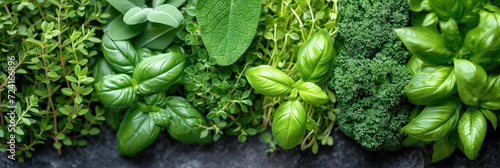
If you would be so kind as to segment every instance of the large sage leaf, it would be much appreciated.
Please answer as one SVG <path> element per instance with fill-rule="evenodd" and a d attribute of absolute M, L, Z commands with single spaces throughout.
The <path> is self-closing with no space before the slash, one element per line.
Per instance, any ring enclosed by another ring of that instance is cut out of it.
<path fill-rule="evenodd" d="M 133 83 L 133 79 L 129 76 L 124 74 L 116 74 L 112 75 L 108 75 L 99 82 L 94 85 L 96 98 L 103 104 L 106 106 L 122 107 L 127 106 L 133 103 L 138 99 L 137 94 Z"/>
<path fill-rule="evenodd" d="M 176 29 L 176 28 L 169 26 L 161 24 L 155 23 L 151 23 L 149 22 L 146 26 L 143 33 L 136 37 L 133 43 L 135 47 L 142 48 L 144 47 L 156 50 L 163 50 L 166 48 L 177 38 L 176 33 L 182 30 L 184 27 L 182 26 Z"/>
<path fill-rule="evenodd" d="M 143 7 L 145 4 L 145 0 L 108 0 L 106 1 L 116 9 L 122 13 L 124 14 L 129 10 L 135 7 Z"/>
<path fill-rule="evenodd" d="M 310 104 L 315 105 L 319 105 L 327 103 L 330 100 L 328 96 L 320 87 L 315 84 L 311 82 L 303 82 L 299 87 L 299 94 L 301 98 L 301 99 Z"/>
<path fill-rule="evenodd" d="M 143 9 L 140 7 L 135 7 L 133 8 L 132 8 L 125 14 L 123 18 L 125 23 L 128 25 L 133 25 L 146 22 L 148 20 L 147 18 L 152 9 L 151 8 L 147 8 Z"/>
<path fill-rule="evenodd" d="M 482 67 L 475 63 L 468 60 L 462 59 L 454 59 L 455 74 L 457 79 L 457 87 L 458 93 L 462 101 L 466 104 L 470 106 L 477 106 L 479 102 L 480 97 L 484 95 L 488 89 L 488 78 L 486 72 Z"/>
<path fill-rule="evenodd" d="M 447 43 L 443 36 L 440 35 L 438 31 L 432 28 L 420 27 L 409 27 L 405 28 L 397 29 L 395 31 L 408 49 L 411 52 L 416 55 L 423 61 L 427 64 L 433 64 L 431 65 L 441 64 L 445 64 L 452 61 L 452 60 L 455 55 L 450 47 Z"/>
<path fill-rule="evenodd" d="M 335 58 L 335 52 L 333 44 L 331 37 L 326 29 L 323 29 L 317 33 L 309 39 L 304 44 L 299 51 L 297 58 L 297 66 L 301 79 L 306 82 L 310 82 L 318 84 L 322 84 L 328 79 L 332 72 Z"/>
<path fill-rule="evenodd" d="M 447 20 L 451 18 L 457 20 L 461 18 L 463 14 L 464 4 L 464 0 L 429 0 L 429 5 L 431 8 L 432 12 L 434 12 L 443 20 Z"/>
<path fill-rule="evenodd" d="M 147 15 L 147 20 L 151 21 L 152 22 L 158 23 L 174 27 L 175 28 L 179 27 L 179 26 L 182 22 L 184 18 L 181 12 L 175 7 L 169 4 L 165 4 L 154 8 L 154 10 Z"/>
<path fill-rule="evenodd" d="M 247 49 L 250 45 L 256 33 L 260 17 L 261 7 L 261 0 L 199 0 L 197 3 L 197 17 L 200 27 L 202 39 L 211 57 L 216 59 L 217 64 L 224 66 L 233 64 Z"/>
<path fill-rule="evenodd" d="M 261 65 L 261 66 L 250 68 L 245 72 L 248 81 L 253 88 L 258 92 L 264 95 L 272 97 L 286 96 L 290 94 L 292 89 L 295 82 L 292 78 L 280 70 L 276 68 L 266 65 Z"/>
<path fill-rule="evenodd" d="M 102 39 L 101 49 L 106 60 L 113 70 L 116 73 L 133 74 L 134 68 L 138 62 L 139 58 L 135 49 L 130 42 L 126 41 L 115 41 L 111 39 L 105 34 Z"/>
<path fill-rule="evenodd" d="M 458 122 L 460 112 L 462 105 L 460 101 L 454 98 L 447 101 L 440 105 L 427 106 L 420 114 L 402 129 L 406 134 L 419 140 L 426 141 L 436 141 L 443 138 L 451 132 L 455 127 Z"/>
<path fill-rule="evenodd" d="M 464 48 L 470 52 L 470 59 L 481 66 L 487 70 L 491 70 L 495 68 L 498 64 L 496 60 L 499 58 L 500 52 L 500 35 L 500 14 L 496 13 L 492 13 L 484 11 L 480 11 L 480 21 L 478 26 L 467 33 L 464 43 Z"/>
<path fill-rule="evenodd" d="M 201 139 L 201 132 L 206 129 L 200 126 L 208 127 L 208 123 L 203 115 L 199 112 L 189 103 L 182 97 L 173 96 L 166 99 L 167 107 L 165 108 L 169 114 L 171 119 L 170 123 L 167 127 L 169 134 L 174 138 L 180 141 L 185 142 L 206 144 L 212 142 L 212 136 L 211 134 Z"/>
<path fill-rule="evenodd" d="M 483 115 L 479 110 L 473 108 L 469 108 L 462 116 L 460 119 L 458 127 L 459 136 L 463 145 L 463 150 L 467 157 L 471 160 L 475 159 L 481 147 L 485 137 L 486 136 L 487 124 L 486 120 Z"/>
<path fill-rule="evenodd" d="M 272 131 L 273 135 L 277 142 L 280 147 L 284 149 L 291 149 L 298 145 L 304 136 L 306 132 L 306 124 L 307 118 L 305 109 L 301 103 L 297 100 L 290 100 L 280 105 L 276 111 L 274 117 L 272 127 Z"/>
<path fill-rule="evenodd" d="M 483 108 L 493 110 L 500 110 L 500 76 L 496 76 L 498 77 L 490 77 L 489 80 L 489 85 L 488 90 L 481 98 L 479 105 Z"/>
<path fill-rule="evenodd" d="M 115 74 L 111 67 L 106 61 L 104 58 L 100 58 L 94 67 L 93 71 L 94 83 L 97 83 L 106 76 L 108 75 Z"/>
<path fill-rule="evenodd" d="M 171 52 L 172 53 L 163 54 L 147 58 L 146 58 L 138 64 L 133 74 L 134 79 L 136 80 L 138 84 L 137 88 L 140 93 L 145 94 L 152 94 L 158 92 L 167 87 L 176 83 L 180 78 L 184 70 L 185 62 L 185 56 L 180 54 Z"/>
<path fill-rule="evenodd" d="M 136 36 L 140 34 L 144 31 L 144 27 L 146 26 L 146 23 L 142 23 L 133 25 L 127 25 L 124 21 L 124 15 L 122 14 L 109 23 L 107 35 L 109 35 L 110 38 L 114 40 L 127 40 Z"/>
<path fill-rule="evenodd" d="M 456 82 L 455 73 L 453 67 L 449 66 L 436 66 L 432 67 L 424 67 L 411 79 L 409 83 L 404 90 L 404 92 L 409 99 L 409 101 L 417 105 L 429 105 L 441 103 L 443 101 L 448 99 L 449 97 L 457 92 L 456 86 Z"/>
<path fill-rule="evenodd" d="M 156 140 L 160 133 L 161 127 L 157 126 L 147 113 L 142 112 L 140 108 L 131 108 L 127 113 L 120 126 L 119 130 L 117 134 L 117 148 L 120 155 L 127 156 L 133 156 L 150 145 Z"/>

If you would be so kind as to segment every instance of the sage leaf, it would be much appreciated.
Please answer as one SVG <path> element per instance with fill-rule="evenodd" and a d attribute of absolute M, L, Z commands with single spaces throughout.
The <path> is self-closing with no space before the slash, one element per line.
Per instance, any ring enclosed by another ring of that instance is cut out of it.
<path fill-rule="evenodd" d="M 133 25 L 146 22 L 149 19 L 147 19 L 149 12 L 148 14 L 148 10 L 143 10 L 143 9 L 139 7 L 135 7 L 133 8 L 132 8 L 124 15 L 123 20 L 127 25 Z"/>
<path fill-rule="evenodd" d="M 153 23 L 149 22 L 144 30 L 144 32 L 136 37 L 134 42 L 132 43 L 138 48 L 147 48 L 157 50 L 164 50 L 178 37 L 175 35 L 185 27 L 181 26 L 177 29 L 173 27 L 157 23 Z"/>
<path fill-rule="evenodd" d="M 183 20 L 184 19 L 182 14 L 177 8 L 173 6 L 168 4 L 164 4 L 155 8 L 152 12 L 147 15 L 147 20 L 151 21 L 152 22 L 158 23 L 174 27 L 175 28 L 179 27 Z"/>
<path fill-rule="evenodd" d="M 133 25 L 127 25 L 124 21 L 124 15 L 121 15 L 117 17 L 109 24 L 108 30 L 109 29 L 107 34 L 108 34 L 111 39 L 116 40 L 127 40 L 136 36 L 143 32 L 146 23 L 137 24 Z"/>
<path fill-rule="evenodd" d="M 200 27 L 202 39 L 211 57 L 216 58 L 216 63 L 222 66 L 230 65 L 237 61 L 240 57 L 247 49 L 251 43 L 256 33 L 258 24 L 260 19 L 261 5 L 261 0 L 236 0 L 199 0 L 197 3 L 197 17 Z"/>
<path fill-rule="evenodd" d="M 486 120 L 483 115 L 479 110 L 473 108 L 469 108 L 462 116 L 459 121 L 458 130 L 459 136 L 463 145 L 463 149 L 466 156 L 471 160 L 475 159 L 481 147 L 483 142 L 486 135 L 487 125 Z"/>
<path fill-rule="evenodd" d="M 107 2 L 113 6 L 113 7 L 119 11 L 124 14 L 132 8 L 137 7 L 141 7 L 145 5 L 145 0 L 107 0 Z"/>

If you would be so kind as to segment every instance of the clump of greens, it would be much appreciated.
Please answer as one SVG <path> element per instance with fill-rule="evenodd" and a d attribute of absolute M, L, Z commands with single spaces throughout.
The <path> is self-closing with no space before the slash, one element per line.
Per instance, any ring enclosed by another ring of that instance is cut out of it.
<path fill-rule="evenodd" d="M 481 148 L 487 132 L 487 121 L 488 119 L 496 130 L 498 119 L 495 111 L 500 110 L 500 79 L 497 68 L 499 64 L 500 42 L 496 39 L 500 39 L 500 8 L 493 5 L 488 1 L 467 1 L 463 0 L 453 1 L 436 0 L 430 1 L 419 1 L 411 0 L 411 8 L 416 16 L 413 27 L 397 29 L 397 33 L 406 46 L 414 55 L 408 65 L 413 77 L 404 92 L 408 97 L 409 101 L 417 105 L 425 106 L 424 110 L 416 110 L 412 116 L 416 116 L 402 130 L 409 135 L 409 139 L 414 139 L 427 142 L 435 141 L 432 162 L 436 162 L 449 157 L 458 148 L 471 160 L 476 158 Z"/>
<path fill-rule="evenodd" d="M 89 67 L 95 63 L 95 58 L 98 54 L 100 39 L 95 37 L 100 28 L 99 22 L 104 23 L 108 15 L 102 13 L 106 3 L 100 0 L 66 1 L 68 0 L 26 1 L 5 0 L 0 2 L 0 31 L 1 63 L 0 79 L 1 100 L 2 104 L 0 108 L 0 150 L 9 154 L 9 158 L 23 162 L 25 158 L 32 158 L 36 145 L 48 143 L 53 145 L 61 156 L 62 146 L 85 146 L 87 142 L 84 136 L 97 134 L 101 131 L 95 126 L 102 124 L 104 110 L 97 108 L 93 110 L 91 94 L 94 90 L 92 86 L 94 79 L 90 75 Z M 11 110 L 15 113 L 10 115 Z"/>
<path fill-rule="evenodd" d="M 205 135 L 212 131 L 214 141 L 218 140 L 223 134 L 234 135 L 238 136 L 239 142 L 245 142 L 248 136 L 252 136 L 257 134 L 263 130 L 262 119 L 262 103 L 261 98 L 251 94 L 251 88 L 244 76 L 244 72 L 250 67 L 265 64 L 265 59 L 262 54 L 253 50 L 245 52 L 243 57 L 239 58 L 234 64 L 227 66 L 218 66 L 215 58 L 209 56 L 202 40 L 199 23 L 196 19 L 196 0 L 190 0 L 185 7 L 181 10 L 184 14 L 186 26 L 185 29 L 177 34 L 180 40 L 176 42 L 186 48 L 186 68 L 182 79 L 179 83 L 183 85 L 181 93 L 186 96 L 186 100 L 191 103 L 199 111 L 204 113 L 209 122 L 209 126 L 205 128 Z"/>
<path fill-rule="evenodd" d="M 386 1 L 370 0 L 353 1 L 349 0 L 339 0 L 339 9 L 343 20 L 339 23 L 338 32 L 345 44 L 336 60 L 335 68 L 329 86 L 336 94 L 340 111 L 337 112 L 339 128 L 347 135 L 369 150 L 395 150 L 400 148 L 401 142 L 406 135 L 401 129 L 408 121 L 411 110 L 409 105 L 407 105 L 403 90 L 408 83 L 411 77 L 405 65 L 411 54 L 405 48 L 394 32 L 395 28 L 407 27 L 410 19 L 408 0 L 390 0 Z"/>

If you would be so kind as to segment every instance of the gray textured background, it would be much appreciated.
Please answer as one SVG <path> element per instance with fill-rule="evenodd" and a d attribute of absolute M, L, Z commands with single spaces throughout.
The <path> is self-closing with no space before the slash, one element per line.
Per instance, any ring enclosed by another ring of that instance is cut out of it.
<path fill-rule="evenodd" d="M 237 141 L 236 137 L 230 136 L 225 136 L 213 144 L 209 145 L 203 145 L 180 143 L 169 137 L 168 133 L 163 132 L 156 142 L 135 157 L 131 158 L 121 157 L 116 150 L 116 133 L 106 126 L 101 126 L 101 133 L 93 137 L 87 137 L 89 144 L 85 147 L 63 148 L 63 156 L 58 156 L 56 151 L 51 144 L 38 146 L 33 159 L 27 159 L 23 164 L 8 160 L 6 153 L 0 152 L 0 167 L 4 168 L 19 167 L 59 167 L 63 168 L 74 167 L 104 167 L 108 168 L 149 167 L 177 167 L 181 168 L 200 167 L 269 167 L 278 168 L 301 167 L 381 167 L 385 168 L 398 167 L 500 167 L 500 136 L 490 128 L 482 149 L 476 160 L 470 161 L 458 150 L 449 158 L 436 164 L 430 164 L 432 152 L 431 146 L 420 148 L 405 148 L 395 152 L 370 152 L 358 146 L 356 142 L 343 135 L 339 129 L 335 127 L 334 136 L 335 143 L 333 147 L 321 147 L 318 154 L 314 155 L 309 151 L 301 151 L 297 149 L 286 151 L 280 149 L 267 156 L 263 153 L 269 147 L 258 137 L 249 137 L 248 142 L 242 144 Z"/>

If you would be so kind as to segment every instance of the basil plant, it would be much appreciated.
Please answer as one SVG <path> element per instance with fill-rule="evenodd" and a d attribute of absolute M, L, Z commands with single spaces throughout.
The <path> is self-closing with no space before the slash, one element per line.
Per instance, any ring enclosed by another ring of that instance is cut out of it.
<path fill-rule="evenodd" d="M 306 124 L 308 117 L 303 102 L 313 105 L 319 105 L 327 103 L 330 100 L 328 96 L 318 85 L 323 83 L 327 80 L 333 69 L 334 59 L 335 59 L 333 41 L 326 29 L 323 29 L 308 40 L 299 51 L 297 62 L 297 66 L 301 80 L 295 81 L 282 71 L 274 67 L 266 65 L 259 66 L 248 69 L 245 73 L 247 79 L 251 86 L 258 92 L 266 96 L 275 97 L 288 96 L 289 100 L 281 104 L 276 111 L 273 118 L 272 131 L 273 135 L 276 140 L 278 145 L 284 149 L 292 149 L 300 143 L 306 132 Z"/>
<path fill-rule="evenodd" d="M 414 12 L 424 12 L 421 18 L 416 17 L 413 27 L 404 28 L 395 30 L 398 35 L 410 52 L 414 55 L 407 65 L 413 77 L 404 91 L 410 102 L 420 106 L 426 106 L 421 110 L 415 110 L 412 119 L 409 124 L 404 127 L 403 131 L 409 135 L 407 142 L 428 141 L 435 141 L 432 162 L 439 161 L 450 156 L 457 147 L 471 160 L 476 158 L 485 138 L 487 130 L 487 124 L 486 120 L 490 120 L 495 130 L 497 126 L 497 116 L 496 111 L 500 109 L 500 78 L 497 68 L 500 62 L 500 13 L 499 8 L 481 0 L 410 0 L 411 7 Z"/>
<path fill-rule="evenodd" d="M 111 118 L 115 120 L 110 123 L 111 127 L 118 128 L 117 139 L 117 146 L 120 154 L 126 156 L 133 156 L 154 142 L 163 128 L 166 128 L 171 136 L 176 139 L 183 142 L 200 143 L 204 144 L 212 142 L 212 136 L 208 135 L 200 136 L 208 124 L 204 116 L 182 97 L 172 96 L 167 96 L 167 90 L 179 80 L 184 70 L 185 62 L 185 56 L 182 50 L 172 49 L 168 49 L 166 54 L 159 52 L 154 52 L 147 49 L 140 49 L 136 50 L 129 41 L 114 41 L 105 34 L 102 41 L 102 51 L 105 58 L 99 61 L 94 70 L 94 76 L 96 80 L 95 89 L 95 96 L 106 108 L 106 113 L 111 113 Z M 125 116 L 123 120 L 118 116 L 122 108 L 128 108 Z"/>

